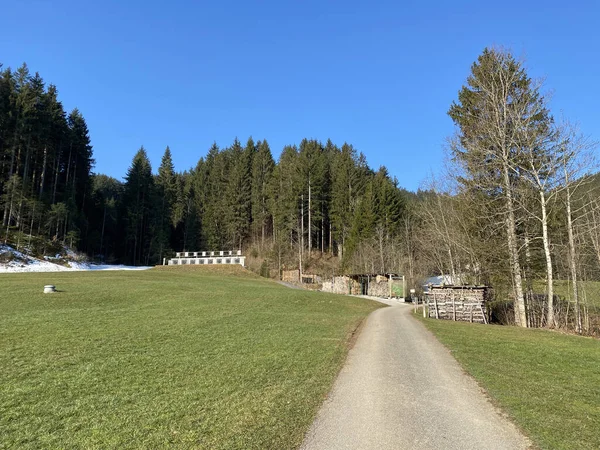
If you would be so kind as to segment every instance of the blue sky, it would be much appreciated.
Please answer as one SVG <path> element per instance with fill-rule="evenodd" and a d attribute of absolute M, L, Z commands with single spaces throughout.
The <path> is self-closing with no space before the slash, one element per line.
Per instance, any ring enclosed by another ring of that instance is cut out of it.
<path fill-rule="evenodd" d="M 351 143 L 366 155 L 371 167 L 386 166 L 405 188 L 416 190 L 424 179 L 442 167 L 444 141 L 454 130 L 446 112 L 469 73 L 470 66 L 485 46 L 503 45 L 527 60 L 530 76 L 545 77 L 547 89 L 552 92 L 552 111 L 578 122 L 585 134 L 600 140 L 600 2 L 590 1 L 398 1 L 155 1 L 21 1 L 3 2 L 0 32 L 0 63 L 14 68 L 26 61 L 32 71 L 39 71 L 47 83 L 56 83 L 65 109 L 79 108 L 88 122 L 96 161 L 95 171 L 122 178 L 140 145 L 147 149 L 155 170 L 166 145 L 171 146 L 177 170 L 192 168 L 215 140 L 221 148 L 230 145 L 234 138 L 268 139 L 276 159 L 284 145 L 298 143 L 304 137 Z"/>

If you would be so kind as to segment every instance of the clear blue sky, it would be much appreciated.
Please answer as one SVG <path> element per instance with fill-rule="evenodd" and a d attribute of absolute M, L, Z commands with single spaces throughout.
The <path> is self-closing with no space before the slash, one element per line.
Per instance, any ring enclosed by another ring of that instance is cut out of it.
<path fill-rule="evenodd" d="M 166 145 L 171 146 L 177 170 L 191 168 L 215 140 L 223 148 L 237 136 L 243 143 L 251 134 L 255 140 L 267 138 L 276 158 L 285 144 L 298 143 L 304 137 L 351 143 L 365 154 L 372 168 L 384 164 L 405 188 L 416 189 L 424 178 L 441 168 L 444 142 L 454 129 L 446 112 L 468 74 L 470 66 L 485 46 L 500 45 L 511 48 L 516 55 L 526 58 L 530 76 L 545 76 L 547 88 L 553 90 L 553 113 L 578 121 L 584 133 L 600 139 L 600 2 L 594 1 L 394 1 L 155 1 L 20 1 L 3 2 L 0 32 L 0 62 L 14 68 L 26 61 L 32 71 L 39 71 L 47 83 L 57 84 L 65 109 L 79 108 L 88 122 L 96 161 L 95 171 L 122 178 L 139 146 L 146 146 L 155 170 Z"/>

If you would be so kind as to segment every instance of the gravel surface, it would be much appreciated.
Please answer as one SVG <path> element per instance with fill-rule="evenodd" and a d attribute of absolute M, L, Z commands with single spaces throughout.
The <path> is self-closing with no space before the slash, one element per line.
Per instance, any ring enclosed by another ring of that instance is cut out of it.
<path fill-rule="evenodd" d="M 441 345 L 425 327 L 411 316 L 412 307 L 403 303 L 373 312 L 368 318 L 354 347 L 350 350 L 347 361 L 307 435 L 301 449 L 305 450 L 366 449 L 520 449 L 529 447 L 529 442 L 489 401 L 473 379 L 465 374 L 446 348 Z"/>

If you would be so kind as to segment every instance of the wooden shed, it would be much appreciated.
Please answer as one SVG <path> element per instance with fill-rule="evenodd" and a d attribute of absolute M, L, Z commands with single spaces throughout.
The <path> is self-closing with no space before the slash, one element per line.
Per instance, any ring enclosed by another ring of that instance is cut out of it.
<path fill-rule="evenodd" d="M 428 310 L 428 316 L 431 318 L 482 323 L 488 323 L 486 303 L 489 299 L 490 292 L 490 288 L 486 286 L 476 286 L 468 285 L 464 286 L 452 285 L 442 285 L 436 286 L 429 286 L 429 290 L 425 293 Z"/>

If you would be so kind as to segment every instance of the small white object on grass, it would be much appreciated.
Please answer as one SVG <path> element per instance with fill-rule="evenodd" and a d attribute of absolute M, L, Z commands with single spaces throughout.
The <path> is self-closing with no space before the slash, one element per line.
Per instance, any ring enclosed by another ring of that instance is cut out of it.
<path fill-rule="evenodd" d="M 44 288 L 44 293 L 52 293 L 56 292 L 56 289 L 54 285 L 45 285 Z"/>

